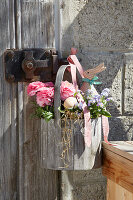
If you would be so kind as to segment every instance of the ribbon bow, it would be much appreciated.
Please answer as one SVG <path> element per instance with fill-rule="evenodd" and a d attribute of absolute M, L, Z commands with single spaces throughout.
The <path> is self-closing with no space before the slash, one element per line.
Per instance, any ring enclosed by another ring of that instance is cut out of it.
<path fill-rule="evenodd" d="M 87 78 L 82 78 L 83 83 L 84 82 L 87 82 L 91 85 L 96 84 L 94 85 L 102 84 L 102 82 L 98 82 L 95 80 L 98 80 L 98 77 L 96 76 L 91 80 Z"/>

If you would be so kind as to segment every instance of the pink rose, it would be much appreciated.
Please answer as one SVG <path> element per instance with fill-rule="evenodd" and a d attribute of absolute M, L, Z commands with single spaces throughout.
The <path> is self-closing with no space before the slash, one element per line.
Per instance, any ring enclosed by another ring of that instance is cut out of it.
<path fill-rule="evenodd" d="M 49 87 L 47 91 L 47 96 L 53 99 L 54 97 L 54 87 Z"/>
<path fill-rule="evenodd" d="M 51 99 L 46 96 L 46 94 L 45 94 L 41 91 L 42 92 L 38 92 L 37 95 L 37 104 L 41 107 L 45 107 L 47 105 L 52 105 L 52 103 Z"/>
<path fill-rule="evenodd" d="M 53 105 L 54 92 L 54 88 L 52 87 L 48 88 L 44 87 L 42 90 L 37 93 L 37 104 L 42 107 L 43 107 L 47 105 Z"/>
<path fill-rule="evenodd" d="M 27 92 L 29 96 L 34 96 L 39 90 L 45 86 L 44 83 L 43 83 L 39 81 L 35 81 L 37 82 L 33 82 L 29 84 L 27 88 Z"/>
<path fill-rule="evenodd" d="M 72 83 L 70 83 L 67 81 L 62 81 L 61 88 L 60 87 L 61 96 L 61 100 L 65 101 L 68 97 L 70 97 L 74 96 L 75 90 L 75 89 Z"/>
<path fill-rule="evenodd" d="M 44 83 L 45 87 L 54 87 L 54 84 L 51 82 L 48 82 Z"/>

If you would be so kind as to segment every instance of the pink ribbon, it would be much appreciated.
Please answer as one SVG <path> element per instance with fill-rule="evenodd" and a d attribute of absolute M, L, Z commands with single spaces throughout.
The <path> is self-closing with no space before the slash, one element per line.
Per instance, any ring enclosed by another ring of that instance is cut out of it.
<path fill-rule="evenodd" d="M 72 79 L 73 84 L 77 92 L 78 88 L 76 77 L 76 68 L 77 68 L 82 78 L 84 78 L 83 72 L 84 74 L 83 68 L 80 63 L 76 56 L 77 50 L 78 49 L 72 48 L 71 49 L 71 54 L 68 58 L 68 61 L 71 67 L 71 71 Z M 91 143 L 91 122 L 90 113 L 88 109 L 87 110 L 87 106 L 83 99 L 81 95 L 79 96 L 78 94 L 78 98 L 83 102 L 83 108 L 85 124 L 85 130 L 84 139 L 87 146 L 90 147 Z M 104 116 L 102 116 L 102 124 L 103 130 L 104 140 L 107 144 L 111 145 L 112 144 L 108 142 L 109 126 L 108 118 Z"/>
<path fill-rule="evenodd" d="M 78 99 L 83 103 L 84 120 L 85 122 L 85 132 L 84 137 L 85 143 L 89 148 L 91 144 L 91 122 L 90 113 L 85 102 L 80 94 L 77 94 Z M 73 54 L 77 52 L 76 49 L 72 48 L 70 53 L 74 55 L 70 55 L 68 58 L 69 63 L 71 67 L 71 71 L 72 81 L 74 86 L 77 92 L 78 88 L 76 76 L 76 66 L 82 78 L 84 78 L 83 73 L 83 69 L 77 58 L 77 57 Z"/>
<path fill-rule="evenodd" d="M 87 146 L 90 147 L 91 143 L 91 122 L 90 113 L 87 108 L 87 104 L 84 108 L 83 106 L 84 117 L 85 123 L 85 130 L 84 139 Z"/>
<path fill-rule="evenodd" d="M 75 65 L 70 63 L 71 69 L 71 71 L 72 81 L 76 91 L 78 90 L 78 87 L 76 77 L 76 66 Z"/>
<path fill-rule="evenodd" d="M 107 144 L 112 145 L 108 140 L 109 128 L 109 126 L 108 117 L 102 115 L 102 124 L 103 130 L 104 140 Z"/>

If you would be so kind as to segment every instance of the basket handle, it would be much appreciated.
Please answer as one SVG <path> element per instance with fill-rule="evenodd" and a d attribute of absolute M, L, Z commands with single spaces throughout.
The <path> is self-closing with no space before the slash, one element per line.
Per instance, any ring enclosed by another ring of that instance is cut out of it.
<path fill-rule="evenodd" d="M 68 66 L 69 65 L 62 65 L 59 69 L 56 76 L 55 86 L 54 99 L 54 113 L 55 117 L 54 115 L 55 121 L 55 125 L 57 125 L 60 119 L 60 113 L 58 109 L 61 105 L 60 93 L 60 89 L 61 83 L 63 79 L 64 73 L 66 69 Z"/>

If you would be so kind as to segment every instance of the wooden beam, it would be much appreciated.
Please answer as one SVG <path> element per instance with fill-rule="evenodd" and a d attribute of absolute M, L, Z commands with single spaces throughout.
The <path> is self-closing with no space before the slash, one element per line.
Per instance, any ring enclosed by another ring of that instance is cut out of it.
<path fill-rule="evenodd" d="M 107 200 L 133 200 L 133 193 L 130 192 L 114 182 L 108 179 L 107 184 Z"/>
<path fill-rule="evenodd" d="M 27 200 L 43 200 L 41 199 L 49 200 L 57 198 L 58 176 L 58 172 L 44 169 L 41 164 L 40 155 L 40 133 L 39 135 L 41 129 L 40 120 L 32 119 L 31 120 L 30 115 L 33 111 L 32 105 L 31 103 L 32 99 L 27 96 L 27 83 L 19 83 L 18 87 L 20 92 L 17 97 L 20 98 L 19 105 L 19 160 L 20 164 L 19 169 L 19 192 L 20 190 L 19 198 Z M 54 47 L 54 15 L 53 11 L 54 7 L 54 0 L 34 0 L 32 1 L 22 0 L 20 4 L 18 2 L 18 10 L 19 18 L 17 18 L 17 43 L 20 48 L 41 48 Z M 21 33 L 21 35 L 18 34 Z"/>
<path fill-rule="evenodd" d="M 127 143 L 117 143 L 117 146 L 111 146 L 104 143 L 103 144 L 103 169 L 102 167 L 103 175 L 106 176 L 107 176 L 107 178 L 118 184 L 127 190 L 131 192 L 133 192 L 133 155 L 127 152 L 126 153 L 126 149 L 124 146 L 125 145 L 129 144 Z M 133 146 L 131 143 L 130 145 L 127 146 L 131 148 L 128 148 L 127 151 L 129 151 L 130 152 L 133 147 Z M 124 149 L 125 150 L 120 150 L 123 149 Z M 121 146 L 121 149 L 120 147 Z M 122 147 L 123 146 L 123 148 Z"/>
<path fill-rule="evenodd" d="M 108 149 L 108 150 L 113 152 L 132 161 L 133 161 L 133 154 L 132 156 L 133 152 L 133 141 L 124 141 L 126 142 L 122 141 L 118 141 L 120 142 L 113 142 L 111 143 L 115 145 L 114 146 L 112 145 L 108 145 L 107 143 L 103 142 L 103 148 Z"/>

